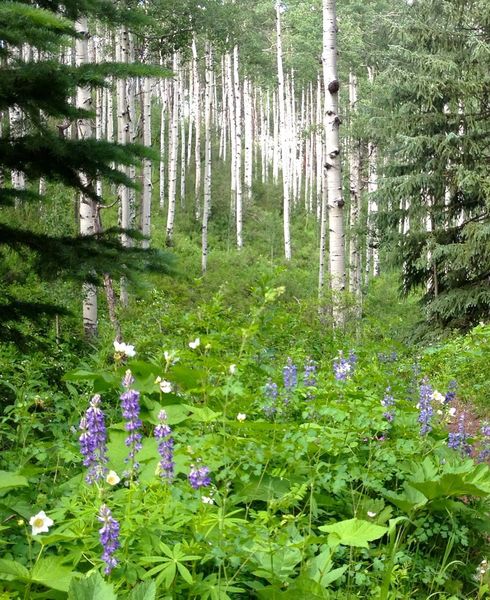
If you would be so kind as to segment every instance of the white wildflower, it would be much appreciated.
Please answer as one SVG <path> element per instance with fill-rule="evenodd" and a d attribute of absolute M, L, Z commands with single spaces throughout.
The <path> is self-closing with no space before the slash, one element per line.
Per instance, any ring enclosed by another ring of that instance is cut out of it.
<path fill-rule="evenodd" d="M 188 344 L 191 349 L 195 349 L 199 347 L 200 345 L 200 338 L 198 337 L 193 341 L 189 342 L 189 344 Z"/>
<path fill-rule="evenodd" d="M 367 511 L 367 516 L 371 518 L 373 518 L 378 514 L 375 512 L 371 511 Z"/>
<path fill-rule="evenodd" d="M 448 412 L 449 416 L 453 417 L 455 416 L 457 411 L 456 407 L 451 407 Z"/>
<path fill-rule="evenodd" d="M 205 504 L 213 505 L 214 504 L 214 500 L 210 497 L 206 496 L 202 496 L 201 501 Z"/>
<path fill-rule="evenodd" d="M 123 342 L 119 342 L 116 340 L 114 340 L 114 349 L 117 354 L 120 354 L 127 357 L 134 357 L 136 353 L 134 347 L 134 345 L 127 344 Z"/>
<path fill-rule="evenodd" d="M 41 533 L 46 533 L 49 529 L 54 523 L 52 519 L 47 516 L 44 511 L 40 511 L 37 515 L 32 516 L 29 521 L 32 528 L 32 535 L 37 535 Z"/>
<path fill-rule="evenodd" d="M 231 364 L 229 367 L 229 373 L 232 375 L 236 374 L 237 370 L 236 364 Z"/>
<path fill-rule="evenodd" d="M 106 477 L 106 481 L 109 485 L 113 486 L 118 484 L 120 482 L 120 478 L 115 471 L 111 470 L 107 475 Z"/>
<path fill-rule="evenodd" d="M 242 422 L 246 420 L 247 416 L 245 413 L 238 413 L 236 419 L 240 422 Z"/>
<path fill-rule="evenodd" d="M 433 392 L 432 397 L 433 400 L 440 403 L 441 404 L 445 404 L 445 396 L 436 390 L 436 391 Z"/>

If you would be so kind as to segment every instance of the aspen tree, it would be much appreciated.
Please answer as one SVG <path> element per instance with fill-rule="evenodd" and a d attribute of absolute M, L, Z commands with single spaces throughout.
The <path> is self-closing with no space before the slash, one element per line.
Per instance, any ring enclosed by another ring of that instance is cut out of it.
<path fill-rule="evenodd" d="M 179 82 L 180 60 L 180 52 L 175 52 L 173 58 L 173 68 L 174 76 L 172 82 L 172 101 L 170 115 L 169 163 L 168 200 L 167 222 L 166 229 L 166 244 L 170 246 L 173 240 L 175 212 L 176 198 L 177 170 L 178 142 L 179 110 L 178 101 L 179 103 Z"/>
<path fill-rule="evenodd" d="M 378 211 L 376 195 L 378 189 L 377 168 L 378 155 L 376 143 L 369 142 L 368 147 L 368 213 L 367 217 L 368 221 L 368 234 L 366 264 L 366 275 L 368 280 L 371 274 L 375 276 L 379 275 L 379 254 L 377 246 L 378 242 L 376 232 L 376 216 Z M 374 81 L 374 69 L 368 66 L 368 78 L 371 85 Z"/>
<path fill-rule="evenodd" d="M 316 104 L 315 131 L 315 193 L 316 201 L 317 219 L 320 221 L 322 213 L 323 191 L 325 180 L 324 165 L 323 161 L 324 149 L 323 138 L 324 132 L 322 106 L 322 87 L 320 78 L 319 76 L 317 81 Z"/>
<path fill-rule="evenodd" d="M 211 44 L 207 43 L 205 53 L 206 54 L 205 61 L 205 153 L 204 176 L 204 201 L 202 215 L 202 264 L 201 262 L 202 273 L 205 273 L 207 269 L 208 245 L 208 226 L 211 204 L 211 163 L 212 155 L 211 124 L 212 103 L 213 99 L 212 88 L 213 60 Z"/>
<path fill-rule="evenodd" d="M 97 293 L 96 286 L 91 283 L 85 283 L 82 290 L 83 298 L 83 304 L 82 311 L 84 332 L 87 337 L 94 337 L 97 333 Z M 80 234 L 84 236 L 93 236 L 96 232 L 96 224 L 97 212 L 94 200 L 85 194 L 79 193 L 79 212 Z M 88 63 L 89 59 L 88 44 L 89 37 L 88 22 L 87 17 L 80 17 L 75 24 L 75 29 L 79 35 L 76 39 L 75 45 L 76 55 L 76 65 L 80 66 Z M 92 104 L 92 96 L 90 87 L 77 86 L 76 107 L 86 110 L 91 110 Z M 87 118 L 78 118 L 77 123 L 77 134 L 79 139 L 89 139 L 93 137 L 93 131 L 91 120 Z M 90 183 L 86 175 L 82 172 L 80 175 L 82 183 L 86 186 Z"/>
<path fill-rule="evenodd" d="M 193 85 L 193 104 L 195 132 L 194 150 L 195 160 L 195 216 L 198 220 L 200 216 L 201 169 L 201 119 L 200 102 L 201 98 L 200 81 L 198 65 L 198 57 L 196 41 L 196 36 L 194 35 L 192 43 L 192 63 Z"/>
<path fill-rule="evenodd" d="M 340 147 L 339 131 L 340 119 L 338 113 L 338 98 L 339 82 L 337 72 L 337 35 L 336 4 L 335 0 L 323 0 L 323 52 L 322 57 L 325 101 L 324 112 L 325 146 L 326 158 L 325 163 L 327 192 L 329 212 L 329 255 L 331 288 L 334 296 L 333 311 L 334 325 L 340 325 L 343 321 L 343 315 L 338 306 L 338 294 L 345 289 L 345 263 L 344 240 L 343 209 L 344 204 L 342 193 Z"/>
<path fill-rule="evenodd" d="M 349 288 L 352 293 L 359 294 L 361 285 L 360 278 L 360 256 L 358 228 L 359 224 L 360 194 L 360 141 L 351 137 L 350 143 L 349 170 L 350 207 L 349 248 Z M 356 112 L 357 100 L 357 78 L 351 71 L 349 74 L 349 102 L 351 126 Z"/>
<path fill-rule="evenodd" d="M 235 106 L 235 123 L 236 145 L 235 174 L 236 196 L 235 206 L 236 226 L 236 236 L 237 248 L 240 249 L 243 247 L 243 202 L 242 179 L 242 108 L 241 91 L 239 75 L 239 53 L 238 46 L 235 46 L 233 52 L 233 79 Z"/>
<path fill-rule="evenodd" d="M 185 123 L 188 110 L 186 110 L 186 101 L 184 91 L 185 81 L 184 72 L 184 68 L 179 69 L 178 88 L 178 94 L 179 98 L 178 103 L 179 110 L 180 134 L 180 189 L 179 187 L 180 203 L 181 207 L 185 206 L 186 174 L 186 123 Z"/>
<path fill-rule="evenodd" d="M 290 232 L 290 192 L 288 162 L 288 135 L 286 121 L 285 90 L 283 63 L 282 36 L 281 27 L 281 13 L 283 9 L 281 2 L 276 0 L 276 32 L 277 54 L 277 70 L 278 80 L 277 99 L 279 118 L 280 154 L 282 165 L 283 191 L 283 219 L 284 247 L 285 257 L 287 261 L 291 260 L 292 254 Z"/>
<path fill-rule="evenodd" d="M 168 105 L 168 79 L 161 79 L 159 87 L 160 99 L 160 149 L 159 172 L 159 205 L 161 210 L 163 210 L 165 201 L 165 167 L 166 145 L 166 124 Z"/>
<path fill-rule="evenodd" d="M 254 148 L 253 133 L 253 109 L 251 87 L 251 81 L 245 77 L 243 85 L 244 124 L 244 181 L 245 193 L 247 200 L 251 199 L 252 194 L 253 152 Z"/>
<path fill-rule="evenodd" d="M 141 213 L 141 231 L 145 238 L 142 242 L 142 248 L 149 248 L 150 244 L 151 224 L 151 207 L 152 185 L 152 161 L 148 158 L 144 158 L 142 168 L 142 190 Z M 142 95 L 142 114 L 143 142 L 144 146 L 151 147 L 151 118 L 152 96 L 152 82 L 150 77 L 143 78 Z"/>
<path fill-rule="evenodd" d="M 230 135 L 231 157 L 230 163 L 231 173 L 231 211 L 232 215 L 236 215 L 236 165 L 237 155 L 236 148 L 237 144 L 236 129 L 235 107 L 235 103 L 232 68 L 232 59 L 231 55 L 228 51 L 225 55 L 226 81 L 226 94 L 229 111 Z"/>

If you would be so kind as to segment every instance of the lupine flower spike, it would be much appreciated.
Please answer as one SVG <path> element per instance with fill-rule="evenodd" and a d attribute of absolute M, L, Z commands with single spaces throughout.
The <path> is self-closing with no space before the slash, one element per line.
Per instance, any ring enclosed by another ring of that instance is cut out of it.
<path fill-rule="evenodd" d="M 472 450 L 471 446 L 468 442 L 469 435 L 466 431 L 465 426 L 465 414 L 466 413 L 462 412 L 459 417 L 458 422 L 458 428 L 456 432 L 450 432 L 448 436 L 448 447 L 449 447 L 455 450 L 459 450 L 463 455 L 471 455 Z"/>
<path fill-rule="evenodd" d="M 191 471 L 189 472 L 188 479 L 191 486 L 196 490 L 202 487 L 206 487 L 210 485 L 211 481 L 209 475 L 210 469 L 206 466 L 199 466 L 191 465 Z"/>
<path fill-rule="evenodd" d="M 79 427 L 81 434 L 79 438 L 80 450 L 83 457 L 83 465 L 89 468 L 86 477 L 86 481 L 91 484 L 104 478 L 106 471 L 107 455 L 106 442 L 107 438 L 104 414 L 100 408 L 101 397 L 97 393 L 90 401 L 90 405 L 80 423 Z"/>
<path fill-rule="evenodd" d="M 382 405 L 386 410 L 383 415 L 387 421 L 392 422 L 394 419 L 395 414 L 394 407 L 395 403 L 393 395 L 391 393 L 391 388 L 389 385 L 386 389 L 384 397 L 381 401 Z"/>
<path fill-rule="evenodd" d="M 352 372 L 356 361 L 355 355 L 351 353 L 352 355 L 352 360 L 350 355 L 349 359 L 345 359 L 341 351 L 339 351 L 338 359 L 334 360 L 333 366 L 334 376 L 336 380 L 340 381 L 344 381 L 348 379 Z"/>
<path fill-rule="evenodd" d="M 98 519 L 103 525 L 99 532 L 100 541 L 103 548 L 102 560 L 106 563 L 105 572 L 107 576 L 118 563 L 117 559 L 113 555 L 120 546 L 119 539 L 119 533 L 120 527 L 118 522 L 113 517 L 111 511 L 106 505 L 102 505 L 99 511 Z"/>
<path fill-rule="evenodd" d="M 154 433 L 155 438 L 159 441 L 158 452 L 161 458 L 158 467 L 158 473 L 162 479 L 169 483 L 172 482 L 174 475 L 174 470 L 173 453 L 174 441 L 171 435 L 172 431 L 167 422 L 167 414 L 165 410 L 160 410 L 158 417 L 158 424 L 155 428 Z"/>
<path fill-rule="evenodd" d="M 267 403 L 263 406 L 263 410 L 266 417 L 270 418 L 277 412 L 277 408 L 276 404 L 278 395 L 278 388 L 277 384 L 273 382 L 269 378 L 269 380 L 264 387 L 264 393 Z"/>
<path fill-rule="evenodd" d="M 420 386 L 420 394 L 418 407 L 419 409 L 419 416 L 418 420 L 421 424 L 420 434 L 425 435 L 432 430 L 431 421 L 433 414 L 432 400 L 433 398 L 433 391 L 426 378 L 424 378 Z"/>
<path fill-rule="evenodd" d="M 128 433 L 125 443 L 129 450 L 129 454 L 125 461 L 131 465 L 127 474 L 131 478 L 139 468 L 139 464 L 136 460 L 136 455 L 142 447 L 141 441 L 142 435 L 139 430 L 141 429 L 142 423 L 139 417 L 140 409 L 139 401 L 140 393 L 135 390 L 129 389 L 120 396 L 122 412 L 123 416 L 126 421 L 125 428 Z"/>

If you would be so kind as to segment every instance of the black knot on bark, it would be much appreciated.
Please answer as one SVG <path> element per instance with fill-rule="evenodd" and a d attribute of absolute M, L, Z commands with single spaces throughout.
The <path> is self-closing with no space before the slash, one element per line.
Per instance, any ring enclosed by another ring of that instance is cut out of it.
<path fill-rule="evenodd" d="M 336 79 L 335 79 L 328 84 L 328 91 L 332 94 L 337 93 L 339 90 L 339 81 Z"/>

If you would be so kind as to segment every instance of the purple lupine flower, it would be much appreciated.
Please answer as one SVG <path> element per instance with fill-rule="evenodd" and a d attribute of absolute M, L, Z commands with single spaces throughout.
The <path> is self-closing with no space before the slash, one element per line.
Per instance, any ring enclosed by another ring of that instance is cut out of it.
<path fill-rule="evenodd" d="M 129 389 L 135 381 L 133 376 L 131 370 L 127 369 L 125 373 L 125 375 L 122 381 L 122 386 L 127 389 Z"/>
<path fill-rule="evenodd" d="M 142 423 L 139 417 L 140 409 L 139 401 L 140 393 L 135 390 L 129 389 L 120 396 L 122 412 L 123 416 L 126 421 L 125 428 L 129 435 L 126 437 L 125 444 L 129 449 L 129 455 L 124 461 L 131 464 L 128 476 L 132 476 L 139 468 L 139 464 L 135 459 L 137 453 L 142 447 L 141 441 L 142 435 L 139 430 L 141 429 Z"/>
<path fill-rule="evenodd" d="M 296 387 L 297 383 L 297 368 L 290 357 L 288 357 L 286 365 L 283 369 L 283 374 L 284 388 L 288 391 Z"/>
<path fill-rule="evenodd" d="M 158 451 L 161 458 L 158 467 L 158 471 L 161 478 L 169 483 L 172 482 L 174 475 L 173 451 L 174 441 L 171 435 L 172 431 L 167 422 L 167 414 L 165 410 L 160 410 L 158 417 L 159 424 L 155 427 L 154 434 L 155 438 L 159 440 Z"/>
<path fill-rule="evenodd" d="M 83 457 L 83 465 L 89 468 L 86 477 L 87 483 L 92 483 L 103 478 L 106 471 L 107 455 L 107 436 L 104 413 L 100 408 L 101 397 L 97 393 L 90 401 L 90 405 L 81 421 L 79 426 L 81 433 L 79 440 L 81 453 Z"/>
<path fill-rule="evenodd" d="M 465 414 L 466 413 L 462 412 L 459 417 L 458 422 L 458 428 L 456 432 L 450 432 L 448 436 L 448 447 L 458 451 L 459 449 L 462 454 L 471 455 L 472 450 L 471 446 L 468 442 L 469 435 L 465 429 Z"/>
<path fill-rule="evenodd" d="M 428 378 L 424 378 L 420 386 L 419 395 L 419 402 L 418 406 L 419 410 L 419 416 L 418 420 L 421 424 L 420 434 L 425 435 L 431 431 L 433 426 L 429 425 L 433 415 L 432 399 L 433 393 L 432 387 L 428 384 Z"/>
<path fill-rule="evenodd" d="M 448 389 L 445 396 L 445 402 L 446 404 L 451 402 L 455 399 L 456 395 L 457 383 L 455 380 L 451 380 L 448 385 Z"/>
<path fill-rule="evenodd" d="M 210 477 L 208 476 L 210 471 L 209 467 L 205 466 L 199 466 L 191 465 L 191 469 L 188 475 L 188 479 L 190 484 L 194 489 L 198 489 L 202 487 L 206 487 L 210 485 L 211 481 Z"/>
<path fill-rule="evenodd" d="M 264 394 L 266 398 L 267 402 L 262 408 L 265 414 L 268 418 L 272 417 L 277 411 L 276 405 L 278 394 L 278 386 L 270 378 L 264 387 Z"/>
<path fill-rule="evenodd" d="M 487 461 L 490 457 L 490 424 L 484 424 L 481 428 L 481 433 L 483 438 L 482 441 L 482 446 L 480 452 L 478 456 L 478 461 L 483 462 Z"/>
<path fill-rule="evenodd" d="M 102 559 L 106 564 L 104 571 L 107 576 L 118 563 L 117 559 L 113 556 L 116 550 L 120 547 L 119 536 L 120 527 L 118 521 L 114 519 L 110 510 L 105 504 L 100 507 L 98 519 L 103 525 L 99 532 L 99 536 L 100 542 L 103 548 Z"/>
<path fill-rule="evenodd" d="M 346 381 L 353 369 L 353 365 L 356 362 L 351 363 L 350 359 L 344 359 L 342 351 L 339 351 L 338 358 L 334 360 L 333 364 L 333 368 L 335 379 L 339 381 Z"/>
<path fill-rule="evenodd" d="M 316 386 L 316 374 L 317 366 L 314 360 L 313 361 L 311 358 L 306 361 L 304 369 L 304 386 Z"/>
<path fill-rule="evenodd" d="M 315 362 L 311 358 L 306 361 L 304 369 L 304 379 L 303 379 L 305 387 L 312 387 L 316 385 L 316 374 L 317 366 Z M 314 394 L 310 391 L 308 391 L 306 397 L 309 401 L 314 398 Z"/>
<path fill-rule="evenodd" d="M 395 414 L 394 408 L 390 407 L 394 407 L 395 403 L 393 395 L 391 393 L 391 388 L 392 387 L 388 386 L 385 391 L 385 395 L 381 401 L 382 406 L 387 409 L 383 415 L 387 421 L 391 422 L 394 420 Z"/>

